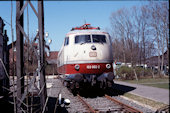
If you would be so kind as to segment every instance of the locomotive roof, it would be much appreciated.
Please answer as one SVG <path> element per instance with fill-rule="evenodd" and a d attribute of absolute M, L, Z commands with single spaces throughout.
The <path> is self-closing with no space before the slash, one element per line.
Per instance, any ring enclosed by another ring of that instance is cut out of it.
<path fill-rule="evenodd" d="M 81 34 L 85 33 L 84 34 L 92 33 L 96 33 L 99 34 L 97 33 L 104 34 L 109 34 L 105 31 L 103 30 L 99 30 L 93 29 L 95 30 L 76 30 L 68 32 L 66 35 L 75 34 Z"/>

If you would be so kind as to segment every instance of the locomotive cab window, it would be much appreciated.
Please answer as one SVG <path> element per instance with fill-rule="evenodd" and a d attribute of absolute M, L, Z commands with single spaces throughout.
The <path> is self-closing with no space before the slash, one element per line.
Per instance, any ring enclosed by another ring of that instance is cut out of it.
<path fill-rule="evenodd" d="M 104 35 L 92 35 L 93 42 L 96 43 L 106 43 L 106 36 Z"/>
<path fill-rule="evenodd" d="M 87 43 L 91 43 L 91 40 L 90 35 L 79 35 L 75 36 L 75 43 L 77 44 L 78 43 L 82 44 Z"/>
<path fill-rule="evenodd" d="M 66 37 L 65 39 L 64 46 L 68 45 L 69 43 L 69 37 Z"/>

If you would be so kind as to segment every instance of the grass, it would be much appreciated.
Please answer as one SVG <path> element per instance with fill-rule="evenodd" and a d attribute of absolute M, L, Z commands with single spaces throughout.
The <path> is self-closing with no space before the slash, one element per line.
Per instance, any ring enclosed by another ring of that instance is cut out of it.
<path fill-rule="evenodd" d="M 139 79 L 138 81 L 134 80 L 124 80 L 122 81 L 132 83 L 136 84 L 140 84 L 148 86 L 156 87 L 160 88 L 169 89 L 169 78 L 168 77 L 166 78 L 154 78 L 156 79 L 151 78 Z"/>
<path fill-rule="evenodd" d="M 157 87 L 158 88 L 169 89 L 169 83 L 161 83 L 159 84 L 147 84 L 147 86 Z M 146 85 L 145 83 L 144 85 Z"/>
<path fill-rule="evenodd" d="M 166 104 L 159 102 L 157 102 L 153 100 L 149 99 L 139 96 L 129 93 L 124 93 L 126 94 L 122 95 L 128 98 L 136 101 L 145 105 L 147 105 L 155 109 L 158 109 L 162 107 L 166 106 Z"/>
<path fill-rule="evenodd" d="M 148 78 L 144 79 L 139 79 L 138 81 L 134 80 L 124 80 L 131 83 L 140 83 L 138 84 L 145 83 L 150 83 L 163 82 L 169 82 L 169 78 L 154 78 L 156 79 L 151 78 Z"/>

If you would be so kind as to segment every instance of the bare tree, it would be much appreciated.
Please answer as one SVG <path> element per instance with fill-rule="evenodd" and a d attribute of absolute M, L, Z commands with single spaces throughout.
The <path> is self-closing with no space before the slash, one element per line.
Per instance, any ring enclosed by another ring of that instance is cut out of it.
<path fill-rule="evenodd" d="M 114 32 L 112 33 L 114 37 L 120 38 L 122 45 L 123 59 L 123 60 L 126 64 L 126 60 L 125 47 L 126 49 L 125 44 L 125 35 L 124 31 L 125 33 L 124 24 L 124 16 L 123 18 L 124 14 L 124 10 L 122 9 L 121 9 L 116 12 L 112 13 L 110 20 L 111 18 L 112 31 Z"/>
<path fill-rule="evenodd" d="M 167 49 L 168 55 L 168 61 L 169 59 L 169 51 L 168 47 L 169 41 L 168 39 L 169 35 L 169 6 L 167 2 L 166 1 L 164 2 L 150 2 L 150 4 L 131 8 L 132 9 L 127 9 L 123 8 L 118 10 L 117 11 L 112 13 L 110 18 L 111 22 L 113 42 L 113 46 L 114 58 L 123 62 L 126 64 L 127 62 L 131 62 L 132 65 L 141 64 L 141 63 L 145 65 L 148 58 L 152 57 L 153 56 L 158 55 L 158 72 L 160 72 L 160 69 L 163 70 L 164 60 L 164 54 Z M 145 68 L 144 71 L 145 73 Z"/>
<path fill-rule="evenodd" d="M 162 54 L 161 69 L 162 72 L 163 70 L 164 60 L 165 46 L 165 44 L 166 42 L 167 52 L 168 57 L 170 56 L 169 55 L 168 42 L 169 32 L 168 28 L 169 30 L 169 4 L 166 2 L 162 2 L 160 5 L 160 7 L 163 9 L 160 11 L 161 25 L 162 30 L 161 28 L 162 33 L 161 31 L 162 35 L 161 41 L 162 43 L 162 50 L 161 48 L 162 52 L 161 50 Z M 170 59 L 168 58 L 168 63 L 169 61 L 169 60 Z"/>
<path fill-rule="evenodd" d="M 163 71 L 164 59 L 164 54 L 166 49 L 167 49 L 169 55 L 168 45 L 169 29 L 168 31 L 169 27 L 169 6 L 167 2 L 152 2 L 150 6 L 151 6 L 150 11 L 152 15 L 151 18 L 152 16 L 151 27 L 152 25 L 154 32 L 155 30 L 155 36 L 158 52 L 158 71 L 160 75 L 160 71 Z M 165 49 L 165 40 L 167 44 L 167 45 Z M 162 57 L 160 56 L 162 53 Z"/>
<path fill-rule="evenodd" d="M 137 42 L 136 47 L 138 50 L 136 50 L 136 54 L 137 60 L 136 62 L 139 64 L 141 64 L 141 52 L 142 54 L 140 47 L 141 49 L 140 44 L 141 35 L 140 37 L 141 31 L 141 20 L 142 22 L 141 17 L 141 12 L 140 8 L 134 7 L 132 8 L 134 9 L 132 9 L 135 21 L 134 24 L 134 28 L 136 29 L 135 33 L 136 39 L 136 44 Z"/>

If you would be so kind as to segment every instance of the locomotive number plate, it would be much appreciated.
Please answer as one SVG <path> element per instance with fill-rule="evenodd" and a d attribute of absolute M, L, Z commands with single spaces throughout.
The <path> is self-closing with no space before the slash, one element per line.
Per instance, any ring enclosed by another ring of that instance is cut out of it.
<path fill-rule="evenodd" d="M 100 69 L 100 65 L 87 65 L 86 68 L 89 69 Z"/>
<path fill-rule="evenodd" d="M 89 52 L 89 56 L 92 57 L 97 57 L 97 52 Z"/>

